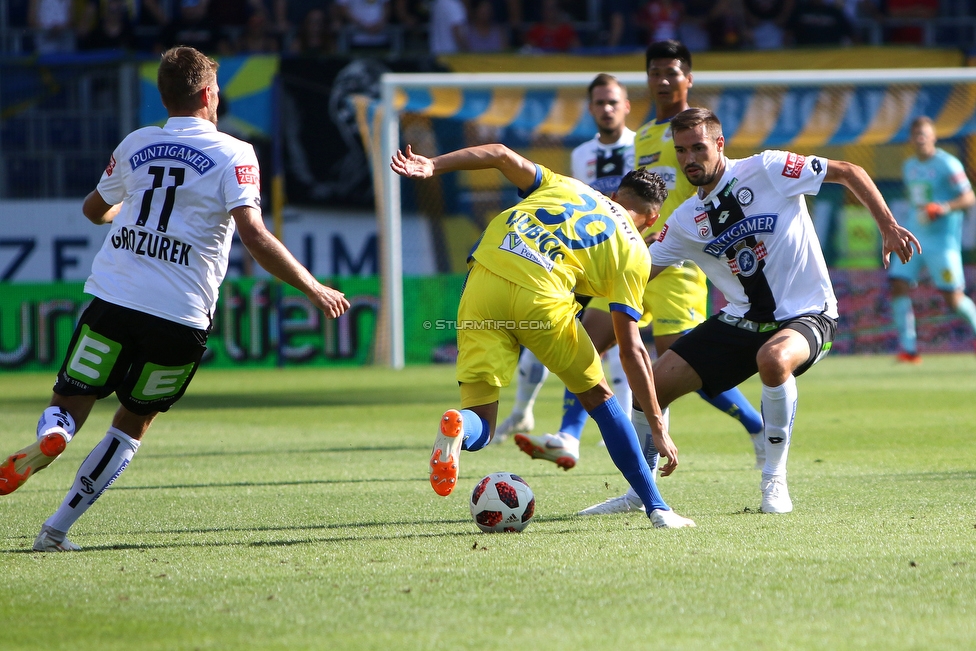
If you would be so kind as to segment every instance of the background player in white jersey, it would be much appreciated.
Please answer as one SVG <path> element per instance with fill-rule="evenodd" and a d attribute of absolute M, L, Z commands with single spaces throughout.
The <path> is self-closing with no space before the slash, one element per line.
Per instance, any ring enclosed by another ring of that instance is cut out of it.
<path fill-rule="evenodd" d="M 0 468 L 0 495 L 14 491 L 36 471 L 50 464 L 83 425 L 96 401 L 115 392 L 121 404 L 106 434 L 81 465 L 62 505 L 44 524 L 32 547 L 36 551 L 73 551 L 81 549 L 65 537 L 69 529 L 126 468 L 157 414 L 170 408 L 185 392 L 203 355 L 235 228 L 251 256 L 268 272 L 302 291 L 328 318 L 338 317 L 350 306 L 342 293 L 320 284 L 265 227 L 260 210 L 260 174 L 253 147 L 217 130 L 217 63 L 191 47 L 176 47 L 163 53 L 156 82 L 169 118 L 164 127 L 145 127 L 130 134 L 117 147 L 95 190 L 87 196 L 81 209 L 93 224 L 111 224 L 112 231 L 97 255 L 84 290 L 95 297 L 79 321 L 57 379 L 50 405 L 39 418 L 36 442 L 8 458 Z"/>
<path fill-rule="evenodd" d="M 905 265 L 891 269 L 892 309 L 898 335 L 900 349 L 897 360 L 910 363 L 920 363 L 910 290 L 916 284 L 921 267 L 925 267 L 933 284 L 939 289 L 948 307 L 965 319 L 976 334 L 976 304 L 964 293 L 965 283 L 961 254 L 962 242 L 963 210 L 976 204 L 976 197 L 961 162 L 946 151 L 936 147 L 936 133 L 931 119 L 921 115 L 911 123 L 910 138 L 916 153 L 903 164 L 903 179 L 911 209 L 906 224 L 918 237 L 926 252 Z"/>
<path fill-rule="evenodd" d="M 761 484 L 763 513 L 787 513 L 793 509 L 786 482 L 786 464 L 797 403 L 796 378 L 829 351 L 836 328 L 837 304 L 821 249 L 802 195 L 818 193 L 823 182 L 838 183 L 850 190 L 876 220 L 883 239 L 883 260 L 886 267 L 892 252 L 906 263 L 920 246 L 913 234 L 897 224 L 874 182 L 862 168 L 851 163 L 781 151 L 766 151 L 746 159 L 730 160 L 724 156 L 724 139 L 718 118 L 706 109 L 688 109 L 671 120 L 675 151 L 683 174 L 698 188 L 697 194 L 678 207 L 651 248 L 653 277 L 678 260 L 693 259 L 730 302 L 725 308 L 673 344 L 653 365 L 657 394 L 662 409 L 682 395 L 701 389 L 711 396 L 737 385 L 758 372 L 762 382 L 765 458 Z"/>

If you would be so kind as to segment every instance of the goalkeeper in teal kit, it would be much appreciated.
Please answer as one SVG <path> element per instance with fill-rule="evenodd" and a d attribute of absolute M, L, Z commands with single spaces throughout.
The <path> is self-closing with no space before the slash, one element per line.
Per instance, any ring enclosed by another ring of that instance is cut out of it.
<path fill-rule="evenodd" d="M 940 292 L 951 309 L 966 321 L 976 335 L 976 304 L 964 293 L 965 285 L 961 255 L 963 212 L 976 203 L 976 197 L 961 162 L 949 153 L 936 147 L 936 135 L 932 120 L 922 115 L 911 123 L 910 140 L 916 153 L 903 164 L 903 176 L 910 212 L 905 226 L 915 233 L 922 246 L 921 253 L 904 265 L 893 265 L 890 270 L 893 316 L 898 331 L 899 351 L 897 360 L 909 363 L 920 363 L 910 289 L 916 284 L 920 270 L 924 265 L 933 284 Z"/>

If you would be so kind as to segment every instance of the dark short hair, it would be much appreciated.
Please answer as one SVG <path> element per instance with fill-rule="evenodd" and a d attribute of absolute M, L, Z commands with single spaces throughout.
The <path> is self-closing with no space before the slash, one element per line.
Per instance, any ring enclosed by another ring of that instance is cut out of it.
<path fill-rule="evenodd" d="M 659 208 L 667 198 L 668 192 L 665 182 L 661 176 L 644 168 L 629 171 L 622 179 L 618 188 L 618 192 L 625 189 L 630 191 L 637 197 L 650 204 L 655 205 Z"/>
<path fill-rule="evenodd" d="M 588 98 L 592 99 L 593 90 L 598 87 L 616 85 L 626 92 L 625 86 L 613 75 L 605 73 L 600 73 L 592 80 L 587 89 Z"/>
<path fill-rule="evenodd" d="M 685 64 L 690 70 L 692 66 L 692 55 L 688 48 L 683 43 L 674 39 L 654 42 L 647 47 L 645 55 L 645 70 L 649 67 L 652 60 L 657 59 L 676 59 Z"/>
<path fill-rule="evenodd" d="M 216 81 L 218 63 L 192 47 L 175 46 L 162 54 L 157 76 L 157 86 L 164 106 L 171 112 L 188 112 L 200 108 L 200 101 L 197 95 L 205 87 Z"/>
<path fill-rule="evenodd" d="M 910 131 L 914 131 L 924 125 L 928 125 L 934 127 L 934 123 L 932 119 L 927 116 L 923 115 L 917 117 L 911 122 L 910 127 Z"/>
<path fill-rule="evenodd" d="M 684 110 L 671 119 L 670 126 L 672 134 L 682 131 L 692 129 L 700 125 L 705 124 L 706 133 L 716 138 L 722 135 L 722 127 L 719 118 L 711 111 L 707 109 L 694 107 Z"/>

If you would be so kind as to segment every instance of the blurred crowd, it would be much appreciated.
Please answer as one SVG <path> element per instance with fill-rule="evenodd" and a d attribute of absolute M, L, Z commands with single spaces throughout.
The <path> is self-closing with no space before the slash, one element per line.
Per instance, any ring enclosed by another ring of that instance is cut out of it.
<path fill-rule="evenodd" d="M 7 0 L 2 23 L 7 51 L 50 53 L 108 49 L 160 52 L 175 44 L 187 44 L 214 55 L 261 53 L 320 55 L 359 51 L 446 54 L 458 52 L 547 52 L 636 50 L 653 41 L 678 37 L 694 51 L 772 49 L 796 46 L 840 46 L 860 43 L 942 45 L 972 48 L 976 26 L 969 32 L 957 28 L 974 22 L 976 0 Z"/>

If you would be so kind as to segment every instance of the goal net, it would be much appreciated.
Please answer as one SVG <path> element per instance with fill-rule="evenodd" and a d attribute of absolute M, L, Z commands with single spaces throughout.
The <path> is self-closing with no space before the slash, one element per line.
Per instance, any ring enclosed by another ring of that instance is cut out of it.
<path fill-rule="evenodd" d="M 376 359 L 399 369 L 405 362 L 405 342 L 416 336 L 431 336 L 404 316 L 402 252 L 416 244 L 403 241 L 399 225 L 404 214 L 419 214 L 430 223 L 438 274 L 464 276 L 466 255 L 490 219 L 519 200 L 514 190 L 497 171 L 464 172 L 421 181 L 400 180 L 388 167 L 392 153 L 408 144 L 427 157 L 477 143 L 501 142 L 559 173 L 570 173 L 570 151 L 597 132 L 587 108 L 586 88 L 597 72 L 543 74 L 384 74 L 379 98 L 355 97 L 360 131 L 371 159 L 380 230 L 382 297 Z M 781 149 L 852 161 L 864 167 L 881 188 L 897 217 L 905 212 L 900 165 L 912 151 L 907 143 L 910 121 L 923 114 L 934 119 L 940 145 L 962 160 L 972 180 L 976 174 L 976 69 L 902 69 L 894 70 L 695 72 L 689 103 L 713 110 L 723 122 L 728 157 L 745 157 L 764 149 Z M 810 204 L 842 304 L 841 330 L 834 348 L 842 352 L 882 352 L 893 346 L 894 334 L 887 311 L 886 286 L 880 267 L 880 240 L 870 216 L 839 186 L 826 186 Z M 939 316 L 933 302 L 930 320 L 923 309 L 919 315 L 920 339 L 949 350 L 971 344 L 964 329 L 949 316 Z M 626 124 L 634 130 L 654 116 L 644 73 L 614 73 L 630 94 L 631 112 Z M 461 279 L 444 285 L 446 292 L 460 288 Z M 453 341 L 454 331 L 442 333 L 446 348 Z"/>

